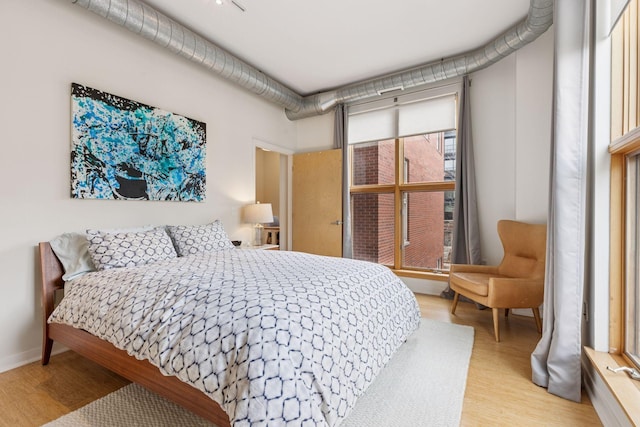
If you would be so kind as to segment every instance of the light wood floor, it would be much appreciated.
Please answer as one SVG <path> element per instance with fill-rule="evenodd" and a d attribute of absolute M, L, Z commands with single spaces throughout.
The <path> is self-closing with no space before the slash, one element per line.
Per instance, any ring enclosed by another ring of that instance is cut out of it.
<path fill-rule="evenodd" d="M 597 426 L 602 425 L 585 393 L 580 404 L 551 395 L 531 382 L 530 356 L 539 338 L 532 318 L 512 315 L 501 323 L 501 343 L 496 343 L 493 337 L 492 315 L 490 310 L 477 310 L 474 305 L 460 302 L 455 317 L 449 314 L 450 301 L 431 296 L 417 295 L 423 316 L 441 321 L 470 325 L 475 328 L 475 340 L 469 370 L 462 415 L 462 426 Z M 44 368 L 37 362 L 0 374 L 0 426 L 17 427 L 39 426 L 105 395 L 127 384 L 129 382 L 70 352 L 52 356 L 50 364 Z M 426 419 L 424 426 L 430 426 Z"/>

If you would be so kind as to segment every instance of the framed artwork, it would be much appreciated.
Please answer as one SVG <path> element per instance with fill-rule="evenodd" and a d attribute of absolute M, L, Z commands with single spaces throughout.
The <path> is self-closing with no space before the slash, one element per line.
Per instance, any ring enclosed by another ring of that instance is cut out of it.
<path fill-rule="evenodd" d="M 71 191 L 72 198 L 177 201 L 203 201 L 205 197 L 205 160 L 206 124 L 189 118 L 81 85 L 72 82 L 71 98 L 72 102 Z"/>

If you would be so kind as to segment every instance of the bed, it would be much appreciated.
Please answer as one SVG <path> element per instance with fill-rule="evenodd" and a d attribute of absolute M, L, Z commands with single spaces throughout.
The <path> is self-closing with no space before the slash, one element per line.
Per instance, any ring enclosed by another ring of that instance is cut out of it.
<path fill-rule="evenodd" d="M 43 341 L 42 364 L 48 364 L 53 340 L 132 381 L 160 394 L 220 426 L 287 425 L 338 426 L 400 346 L 419 324 L 419 309 L 413 295 L 391 271 L 377 264 L 284 251 L 240 250 L 226 247 L 222 250 L 188 253 L 154 262 L 90 272 L 67 282 L 63 280 L 64 268 L 48 242 L 39 243 L 42 273 L 43 311 Z M 55 298 L 63 288 L 65 297 Z"/>

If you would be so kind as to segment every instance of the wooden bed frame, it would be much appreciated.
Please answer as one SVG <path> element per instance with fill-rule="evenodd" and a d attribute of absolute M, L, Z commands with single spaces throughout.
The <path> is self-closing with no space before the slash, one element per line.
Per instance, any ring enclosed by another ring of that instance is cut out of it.
<path fill-rule="evenodd" d="M 48 242 L 40 242 L 39 247 L 42 278 L 43 336 L 42 357 L 41 361 L 44 366 L 49 363 L 53 342 L 58 342 L 90 360 L 180 405 L 198 415 L 222 427 L 230 426 L 229 417 L 216 402 L 199 390 L 175 377 L 163 375 L 158 368 L 145 360 L 139 360 L 109 343 L 83 330 L 66 325 L 46 322 L 54 310 L 56 291 L 64 289 L 63 268 Z"/>

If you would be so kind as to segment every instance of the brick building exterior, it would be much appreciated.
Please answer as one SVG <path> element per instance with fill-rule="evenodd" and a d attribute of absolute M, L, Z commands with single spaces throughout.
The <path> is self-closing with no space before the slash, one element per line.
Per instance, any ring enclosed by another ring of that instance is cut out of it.
<path fill-rule="evenodd" d="M 445 207 L 449 194 L 445 199 L 445 192 L 410 192 L 403 197 L 403 202 L 407 215 L 404 225 L 406 227 L 403 266 L 407 267 L 424 268 L 448 267 L 451 241 L 451 222 Z M 391 265 L 394 265 L 394 193 L 378 194 L 352 194 L 353 248 L 355 258 Z M 404 155 L 405 181 L 409 183 L 440 181 L 448 180 L 445 169 L 445 132 L 404 138 Z M 353 185 L 393 184 L 395 180 L 395 140 L 354 145 L 353 156 Z"/>

